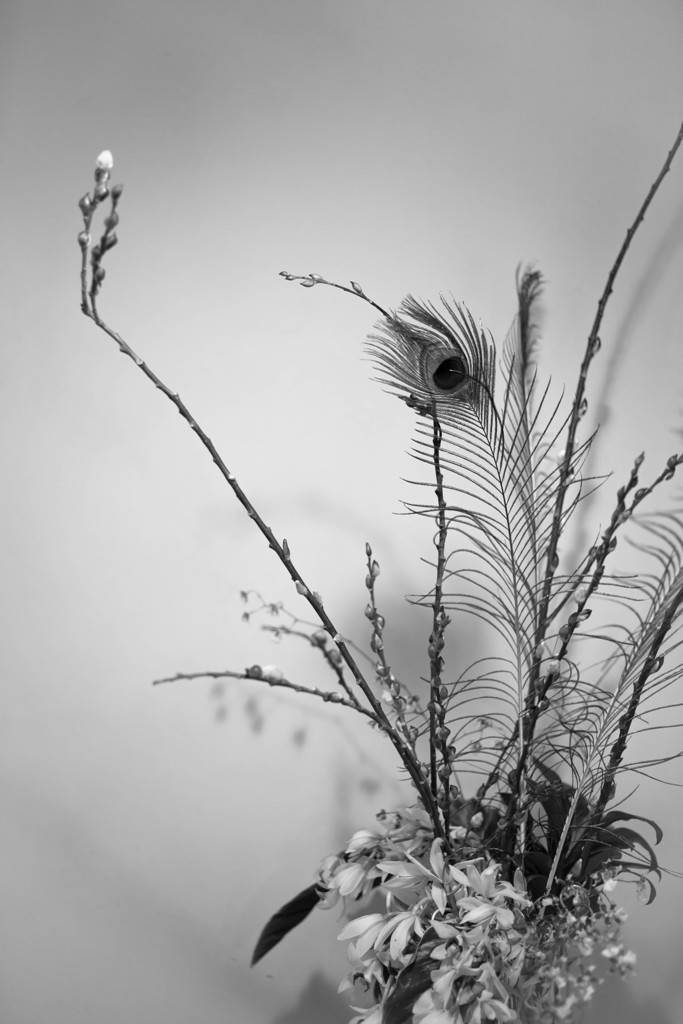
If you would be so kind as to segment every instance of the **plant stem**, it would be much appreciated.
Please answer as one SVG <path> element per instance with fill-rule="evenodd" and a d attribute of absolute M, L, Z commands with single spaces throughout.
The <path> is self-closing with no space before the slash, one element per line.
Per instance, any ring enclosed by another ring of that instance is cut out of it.
<path fill-rule="evenodd" d="M 229 678 L 261 681 L 274 688 L 283 688 L 317 697 L 326 702 L 348 707 L 368 717 L 376 724 L 380 724 L 372 711 L 362 706 L 356 701 L 344 697 L 337 691 L 327 691 L 294 683 L 285 678 L 279 679 L 271 679 L 268 675 L 258 674 L 256 669 L 261 667 L 257 666 L 253 669 L 249 669 L 241 672 L 230 670 L 211 670 L 188 673 L 177 673 L 172 676 L 161 678 L 153 681 L 153 686 L 185 680 L 191 681 L 197 679 L 220 679 Z"/>
<path fill-rule="evenodd" d="M 443 659 L 441 653 L 444 646 L 444 633 L 449 620 L 443 608 L 443 586 L 446 564 L 446 545 L 448 533 L 443 475 L 440 456 L 442 430 L 434 408 L 433 415 L 433 462 L 436 480 L 435 493 L 437 500 L 437 532 L 436 543 L 437 553 L 436 574 L 432 606 L 432 627 L 428 648 L 430 664 L 429 739 L 430 747 L 430 779 L 432 792 L 436 798 L 438 793 L 437 770 L 437 749 L 441 750 L 443 790 L 444 794 L 443 811 L 446 835 L 449 834 L 450 811 L 449 782 L 451 771 L 447 726 L 445 721 L 446 707 L 441 695 Z"/>
<path fill-rule="evenodd" d="M 292 561 L 286 539 L 281 544 L 254 507 L 234 476 L 224 462 L 212 441 L 189 411 L 177 392 L 172 391 L 120 335 L 103 320 L 98 311 L 97 296 L 103 277 L 101 262 L 108 248 L 103 242 L 110 228 L 106 229 L 97 253 L 93 252 L 93 270 L 89 290 L 87 266 L 92 219 L 99 202 L 94 192 L 86 213 L 81 206 L 85 231 L 78 237 L 81 250 L 81 311 L 118 345 L 120 352 L 130 358 L 151 383 L 172 403 L 208 452 L 221 475 L 282 564 L 301 595 L 306 599 L 332 640 L 367 701 L 380 728 L 387 735 L 407 770 L 434 824 L 435 834 L 443 838 L 438 808 L 421 765 L 407 742 L 393 727 L 380 702 L 375 696 L 343 638 L 325 610 L 319 595 L 308 586 Z M 112 213 L 120 195 L 120 189 L 112 191 Z"/>
<path fill-rule="evenodd" d="M 539 645 L 544 638 L 545 624 L 547 619 L 557 558 L 557 550 L 562 528 L 562 515 L 572 461 L 578 424 L 583 412 L 587 375 L 592 361 L 598 350 L 600 328 L 609 299 L 613 291 L 615 281 L 635 234 L 668 171 L 683 140 L 683 123 L 660 171 L 653 183 L 632 224 L 628 229 L 623 243 L 611 268 L 602 294 L 599 301 L 594 321 L 587 341 L 571 412 L 568 429 L 564 460 L 560 470 L 560 477 L 546 560 L 546 570 L 540 607 L 535 646 Z M 535 679 L 531 679 L 530 690 L 535 684 Z"/>
<path fill-rule="evenodd" d="M 571 473 L 578 424 L 584 412 L 586 382 L 591 363 L 599 348 L 599 334 L 607 304 L 613 291 L 615 281 L 636 232 L 643 221 L 646 213 L 683 142 L 683 123 L 658 175 L 655 179 L 633 222 L 626 232 L 626 236 L 609 272 L 588 338 L 581 366 L 569 421 L 564 459 L 561 467 L 546 559 L 546 566 L 533 649 L 537 651 L 545 638 L 553 589 L 553 582 L 558 563 L 558 547 L 563 525 L 564 504 Z M 516 776 L 521 779 L 539 715 L 537 708 L 539 698 L 535 697 L 541 666 L 541 657 L 535 656 L 528 686 L 530 709 L 523 722 L 516 725 L 524 737 L 524 745 L 516 771 Z M 513 789 L 512 797 L 506 810 L 508 821 L 503 850 L 509 860 L 512 856 L 516 840 L 516 816 L 519 794 Z"/>

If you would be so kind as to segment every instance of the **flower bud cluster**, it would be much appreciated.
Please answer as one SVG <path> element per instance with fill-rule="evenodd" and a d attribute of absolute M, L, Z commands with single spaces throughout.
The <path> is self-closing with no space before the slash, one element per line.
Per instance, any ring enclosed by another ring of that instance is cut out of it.
<path fill-rule="evenodd" d="M 390 709 L 392 724 L 406 743 L 413 749 L 418 736 L 418 730 L 407 722 L 406 713 L 411 703 L 407 697 L 403 686 L 393 673 L 386 659 L 383 633 L 386 623 L 376 606 L 374 589 L 376 581 L 380 574 L 380 565 L 373 557 L 370 544 L 366 543 L 367 574 L 365 581 L 370 600 L 366 606 L 364 614 L 371 624 L 372 630 L 370 648 L 377 657 L 375 664 L 375 674 L 377 682 L 381 689 L 381 701 Z"/>
<path fill-rule="evenodd" d="M 110 210 L 104 221 L 104 230 L 98 242 L 91 250 L 91 299 L 96 296 L 105 278 L 105 270 L 102 264 L 103 256 L 118 243 L 116 228 L 119 222 L 117 206 L 123 191 L 121 184 L 110 188 L 109 183 L 114 158 L 109 150 L 104 150 L 97 157 L 94 176 L 95 184 L 92 195 L 86 193 L 79 201 L 79 207 L 83 216 L 84 230 L 79 233 L 78 240 L 84 259 L 91 242 L 90 228 L 93 216 L 98 204 L 111 197 Z"/>

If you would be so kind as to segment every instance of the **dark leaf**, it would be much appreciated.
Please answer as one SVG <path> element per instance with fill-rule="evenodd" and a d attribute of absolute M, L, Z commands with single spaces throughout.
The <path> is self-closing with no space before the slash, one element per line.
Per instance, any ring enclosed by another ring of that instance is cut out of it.
<path fill-rule="evenodd" d="M 592 846 L 590 855 L 584 861 L 580 876 L 582 880 L 599 870 L 606 862 L 617 862 L 621 863 L 621 852 L 614 847 L 605 845 L 600 847 Z"/>
<path fill-rule="evenodd" d="M 410 964 L 399 973 L 395 984 L 384 1001 L 382 1009 L 382 1024 L 412 1024 L 414 1004 L 421 995 L 431 987 L 432 983 L 431 974 L 436 968 L 437 964 L 429 955 L 430 949 L 434 946 L 433 942 L 430 947 L 424 947 L 421 951 L 417 960 Z"/>
<path fill-rule="evenodd" d="M 535 850 L 527 852 L 524 858 L 524 873 L 527 878 L 531 875 L 537 875 L 541 876 L 545 879 L 547 879 L 551 866 L 552 861 L 550 856 L 542 850 Z"/>
<path fill-rule="evenodd" d="M 616 821 L 625 820 L 638 820 L 644 822 L 649 825 L 655 833 L 655 845 L 659 845 L 663 838 L 663 832 L 659 825 L 651 819 L 640 815 L 615 810 L 605 813 L 602 818 L 601 824 L 608 827 Z"/>
<path fill-rule="evenodd" d="M 593 840 L 586 843 L 584 847 L 581 877 L 585 878 L 597 870 L 607 861 L 619 861 L 623 869 L 631 866 L 639 872 L 646 870 L 660 874 L 656 855 L 650 844 L 634 829 L 625 827 L 613 828 L 615 822 L 627 820 L 638 820 L 650 825 L 655 833 L 656 843 L 660 842 L 663 836 L 662 831 L 654 821 L 635 814 L 619 811 L 612 811 L 605 814 L 598 825 L 593 826 L 590 831 L 594 834 Z M 646 856 L 648 863 L 623 861 L 622 851 L 636 852 L 639 848 Z"/>
<path fill-rule="evenodd" d="M 271 917 L 261 933 L 252 956 L 251 966 L 253 966 L 280 941 L 284 936 L 305 919 L 316 906 L 324 894 L 316 885 L 311 885 L 302 891 Z"/>

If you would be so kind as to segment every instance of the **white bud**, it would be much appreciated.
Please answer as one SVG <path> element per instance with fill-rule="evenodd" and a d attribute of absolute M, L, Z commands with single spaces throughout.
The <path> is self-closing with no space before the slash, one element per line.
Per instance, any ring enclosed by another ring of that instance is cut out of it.
<path fill-rule="evenodd" d="M 96 162 L 97 169 L 104 171 L 111 171 L 113 167 L 113 156 L 110 150 L 104 150 L 98 155 Z"/>
<path fill-rule="evenodd" d="M 266 665 L 262 667 L 262 673 L 261 678 L 265 681 L 273 683 L 278 683 L 284 680 L 284 674 L 281 669 L 274 665 Z"/>

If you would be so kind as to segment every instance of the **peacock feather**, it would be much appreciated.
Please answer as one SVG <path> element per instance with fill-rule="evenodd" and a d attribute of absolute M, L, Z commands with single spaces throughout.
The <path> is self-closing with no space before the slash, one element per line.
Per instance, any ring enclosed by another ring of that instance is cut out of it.
<path fill-rule="evenodd" d="M 383 382 L 417 412 L 417 428 L 413 455 L 431 470 L 432 480 L 421 481 L 425 490 L 433 493 L 435 458 L 443 477 L 443 506 L 447 547 L 442 585 L 445 608 L 474 614 L 498 634 L 508 653 L 508 663 L 483 674 L 480 665 L 472 680 L 465 675 L 453 684 L 451 698 L 455 704 L 472 698 L 472 690 L 498 698 L 498 724 L 512 729 L 521 717 L 534 672 L 535 652 L 544 633 L 540 617 L 544 560 L 559 475 L 557 466 L 547 467 L 548 457 L 563 426 L 556 406 L 546 416 L 547 388 L 534 408 L 532 398 L 536 389 L 534 311 L 540 292 L 540 273 L 528 269 L 518 281 L 519 311 L 504 343 L 501 367 L 504 384 L 502 397 L 496 400 L 496 354 L 493 339 L 476 323 L 466 307 L 443 300 L 441 309 L 408 296 L 395 316 L 381 324 L 367 345 Z M 439 510 L 433 501 L 409 504 L 414 512 L 434 519 Z M 458 556 L 469 551 L 476 562 L 465 568 Z M 416 599 L 419 604 L 431 604 L 432 592 Z M 482 748 L 481 737 L 470 745 Z"/>
<path fill-rule="evenodd" d="M 394 315 L 386 314 L 367 343 L 381 382 L 415 411 L 417 421 L 413 455 L 429 472 L 415 483 L 436 500 L 411 501 L 407 508 L 436 522 L 436 585 L 414 603 L 475 616 L 493 636 L 497 654 L 478 660 L 453 679 L 440 674 L 431 698 L 449 732 L 449 756 L 457 762 L 458 778 L 469 771 L 480 775 L 477 804 L 499 814 L 499 853 L 513 863 L 522 863 L 549 887 L 579 861 L 593 867 L 590 850 L 625 842 L 604 822 L 628 736 L 642 723 L 642 713 L 678 675 L 676 667 L 661 675 L 661 643 L 671 650 L 683 602 L 680 516 L 641 524 L 655 540 L 641 549 L 658 563 L 654 575 L 627 579 L 605 572 L 620 530 L 653 488 L 636 489 L 641 459 L 619 495 L 610 526 L 575 566 L 560 566 L 560 542 L 581 501 L 595 484 L 580 475 L 592 436 L 566 453 L 560 450 L 572 416 L 550 398 L 549 382 L 540 385 L 537 368 L 537 325 L 543 278 L 530 267 L 517 277 L 518 310 L 504 342 L 498 367 L 494 342 L 463 305 L 442 298 L 440 306 L 407 297 Z M 608 650 L 587 667 L 580 656 L 586 648 L 583 626 L 598 602 L 619 606 L 631 615 L 631 626 L 610 625 L 601 640 Z M 420 729 L 434 746 L 434 715 Z M 648 867 L 655 861 L 646 843 Z M 662 476 L 672 475 L 675 458 Z"/>

